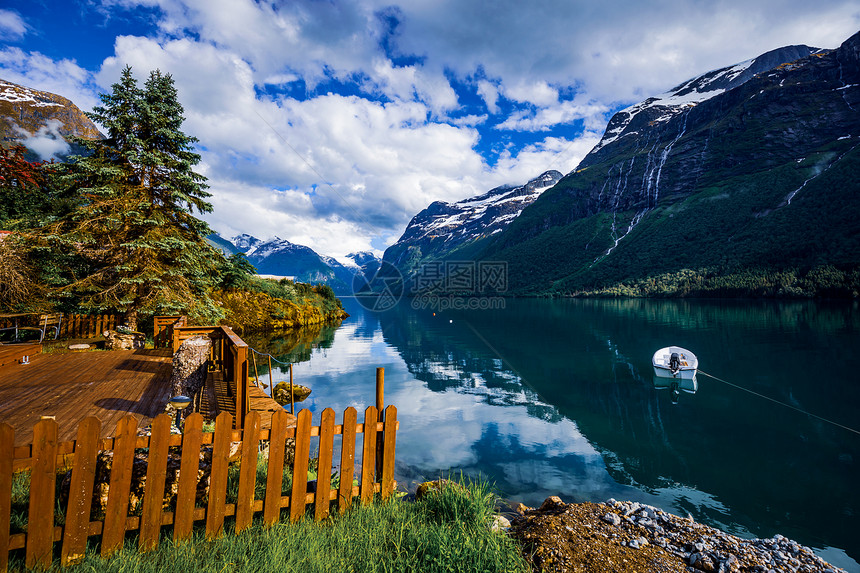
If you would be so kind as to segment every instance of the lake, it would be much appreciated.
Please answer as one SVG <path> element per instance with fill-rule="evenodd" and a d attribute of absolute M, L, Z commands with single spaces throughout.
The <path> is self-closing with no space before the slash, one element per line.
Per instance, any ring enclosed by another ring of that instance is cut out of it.
<path fill-rule="evenodd" d="M 312 387 L 311 397 L 299 406 L 313 410 L 316 424 L 324 407 L 333 407 L 339 421 L 346 406 L 362 409 L 374 403 L 375 368 L 385 366 L 385 401 L 398 407 L 396 480 L 411 490 L 420 481 L 450 474 L 485 478 L 503 497 L 535 507 L 552 494 L 570 502 L 622 499 L 644 502 L 745 537 L 771 537 L 778 532 L 811 547 L 833 564 L 860 572 L 860 379 L 860 308 L 856 303 L 654 300 L 504 300 L 505 309 L 437 312 L 413 309 L 408 299 L 386 312 L 370 312 L 348 297 L 343 304 L 351 316 L 337 328 L 325 328 L 278 358 L 295 361 L 295 382 Z M 695 351 L 701 362 L 697 393 L 655 388 L 650 359 L 655 350 L 673 344 Z M 288 378 L 275 368 L 275 382 Z"/>

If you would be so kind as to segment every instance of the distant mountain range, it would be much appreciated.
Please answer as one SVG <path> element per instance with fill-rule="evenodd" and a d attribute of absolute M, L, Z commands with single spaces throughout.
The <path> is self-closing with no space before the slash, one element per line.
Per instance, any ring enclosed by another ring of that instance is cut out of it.
<path fill-rule="evenodd" d="M 469 259 L 493 237 L 504 230 L 523 210 L 563 177 L 559 171 L 549 171 L 521 186 L 504 186 L 495 188 L 481 195 L 454 203 L 437 201 L 413 217 L 400 239 L 385 251 L 383 260 L 395 266 L 406 276 L 414 272 L 426 263 L 434 260 L 463 258 Z"/>
<path fill-rule="evenodd" d="M 435 203 L 417 215 L 399 241 L 383 256 L 407 274 L 428 258 L 443 260 L 505 261 L 509 294 L 569 294 L 663 275 L 705 269 L 703 277 L 736 277 L 752 271 L 762 273 L 784 270 L 836 269 L 852 277 L 860 266 L 860 84 L 860 33 L 833 51 L 797 45 L 781 48 L 742 63 L 711 71 L 615 114 L 600 141 L 575 170 L 538 195 L 517 215 L 478 240 L 458 208 L 480 201 L 479 197 L 452 205 Z M 830 277 L 817 277 L 825 286 Z M 741 283 L 736 294 L 746 294 Z"/>
<path fill-rule="evenodd" d="M 244 253 L 249 262 L 257 269 L 258 274 L 285 277 L 301 282 L 317 284 L 329 284 L 336 294 L 345 295 L 353 294 L 353 281 L 358 273 L 372 278 L 379 266 L 379 258 L 369 252 L 359 252 L 346 255 L 350 262 L 345 265 L 332 257 L 321 255 L 308 247 L 294 244 L 278 237 L 265 241 L 247 234 L 242 234 L 228 240 L 217 234 L 213 234 L 206 238 L 214 246 L 229 256 L 238 253 Z"/>

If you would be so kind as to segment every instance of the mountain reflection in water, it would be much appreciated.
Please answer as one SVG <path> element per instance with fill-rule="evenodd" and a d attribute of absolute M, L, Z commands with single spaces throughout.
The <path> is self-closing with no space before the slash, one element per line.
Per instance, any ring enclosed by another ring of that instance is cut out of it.
<path fill-rule="evenodd" d="M 610 497 L 646 502 L 744 536 L 769 537 L 778 532 L 818 549 L 832 563 L 858 572 L 860 492 L 860 436 L 700 375 L 696 394 L 683 393 L 674 405 L 672 392 L 655 388 L 650 358 L 656 348 L 678 344 L 696 352 L 702 371 L 853 428 L 860 419 L 860 355 L 860 315 L 855 303 L 622 300 L 507 300 L 506 310 L 434 313 L 412 310 L 406 302 L 384 313 L 370 313 L 346 298 L 345 307 L 352 316 L 337 329 L 325 329 L 286 360 L 296 360 L 295 380 L 314 389 L 304 406 L 318 414 L 324 408 L 365 407 L 373 402 L 375 367 L 386 367 L 386 403 L 398 406 L 397 480 L 407 484 L 454 471 L 491 480 L 504 496 L 534 506 L 551 494 L 569 501 L 602 501 Z"/>

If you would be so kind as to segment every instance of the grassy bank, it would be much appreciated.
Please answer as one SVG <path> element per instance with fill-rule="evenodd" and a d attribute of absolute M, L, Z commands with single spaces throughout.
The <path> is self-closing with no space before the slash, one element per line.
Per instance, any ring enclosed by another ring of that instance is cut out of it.
<path fill-rule="evenodd" d="M 258 520 L 249 530 L 234 536 L 229 523 L 227 536 L 212 542 L 206 542 L 200 529 L 189 543 L 174 544 L 167 534 L 156 551 L 144 554 L 137 552 L 137 538 L 129 538 L 122 550 L 109 559 L 102 559 L 92 546 L 83 562 L 63 571 L 84 572 L 186 573 L 190 571 L 264 571 L 275 570 L 329 573 L 336 572 L 451 572 L 455 571 L 528 572 L 529 568 L 515 544 L 505 535 L 491 531 L 489 525 L 493 510 L 494 497 L 485 484 L 472 483 L 461 489 L 447 488 L 415 502 L 393 501 L 353 508 L 342 516 L 335 516 L 318 524 L 308 519 L 295 524 L 282 522 L 267 530 Z M 23 555 L 15 555 L 9 570 L 23 570 Z"/>

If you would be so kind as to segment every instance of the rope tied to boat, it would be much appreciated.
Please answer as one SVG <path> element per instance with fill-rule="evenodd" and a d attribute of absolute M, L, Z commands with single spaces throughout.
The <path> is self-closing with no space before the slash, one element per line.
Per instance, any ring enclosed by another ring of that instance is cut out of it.
<path fill-rule="evenodd" d="M 712 375 L 699 369 L 698 373 L 740 390 L 744 391 L 783 406 L 843 429 L 854 433 L 860 435 L 860 431 L 812 413 L 787 403 L 777 400 L 773 398 L 738 385 Z"/>

